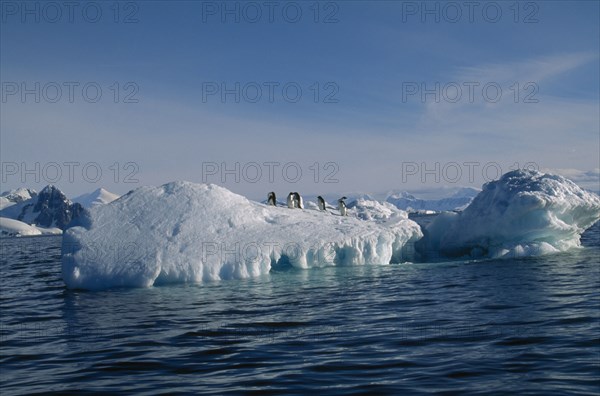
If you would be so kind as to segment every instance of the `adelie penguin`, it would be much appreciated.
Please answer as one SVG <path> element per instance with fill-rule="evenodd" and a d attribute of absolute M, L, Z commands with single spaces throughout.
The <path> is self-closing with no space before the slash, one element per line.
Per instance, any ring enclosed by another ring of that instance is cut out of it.
<path fill-rule="evenodd" d="M 273 206 L 277 206 L 276 203 L 276 196 L 275 192 L 269 192 L 268 194 L 267 205 Z"/>
<path fill-rule="evenodd" d="M 288 208 L 295 208 L 295 196 L 293 192 L 290 192 L 287 197 L 287 204 Z"/>
<path fill-rule="evenodd" d="M 346 204 L 343 200 L 348 199 L 344 196 L 338 200 L 338 208 L 340 212 L 341 216 L 347 216 L 347 209 Z"/>
<path fill-rule="evenodd" d="M 303 200 L 299 193 L 298 192 L 294 192 L 294 203 L 296 208 L 304 209 L 303 204 Z"/>
<path fill-rule="evenodd" d="M 324 211 L 326 210 L 326 206 L 325 201 L 322 196 L 319 196 L 317 197 L 318 205 L 319 210 Z"/>

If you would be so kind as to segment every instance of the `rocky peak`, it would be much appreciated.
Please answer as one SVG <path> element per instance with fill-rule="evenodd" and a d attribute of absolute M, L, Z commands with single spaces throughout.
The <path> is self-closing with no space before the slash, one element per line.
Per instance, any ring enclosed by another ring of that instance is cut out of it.
<path fill-rule="evenodd" d="M 22 220 L 31 212 L 35 216 L 33 223 L 42 227 L 57 227 L 64 230 L 71 221 L 83 214 L 84 210 L 80 204 L 71 202 L 62 191 L 52 185 L 47 185 L 37 196 L 37 200 L 33 200 L 35 203 L 24 206 L 18 220 Z"/>

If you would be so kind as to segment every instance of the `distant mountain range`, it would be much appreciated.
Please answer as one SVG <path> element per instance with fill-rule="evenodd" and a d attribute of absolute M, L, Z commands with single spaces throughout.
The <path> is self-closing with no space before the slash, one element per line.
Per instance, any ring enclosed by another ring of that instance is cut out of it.
<path fill-rule="evenodd" d="M 440 211 L 463 210 L 468 206 L 473 199 L 473 198 L 481 191 L 473 188 L 461 188 L 449 197 L 437 199 L 430 199 L 430 200 L 418 198 L 411 194 L 404 192 L 390 195 L 386 198 L 386 202 L 388 202 L 400 209 L 408 211 Z"/>
<path fill-rule="evenodd" d="M 97 205 L 106 204 L 119 197 L 101 188 L 90 193 L 79 196 L 71 202 L 62 191 L 53 185 L 48 185 L 38 194 L 35 190 L 24 188 L 3 192 L 0 196 L 0 235 L 9 236 L 52 234 L 59 234 L 66 229 L 71 221 L 81 216 L 85 210 Z"/>
<path fill-rule="evenodd" d="M 442 211 L 463 210 L 481 190 L 467 187 L 465 188 L 439 189 L 423 192 L 421 195 L 430 196 L 430 198 L 417 197 L 414 195 L 419 193 L 410 193 L 403 191 L 390 191 L 386 193 L 380 193 L 374 194 L 361 192 L 349 193 L 339 195 L 325 194 L 322 196 L 326 201 L 335 206 L 338 199 L 343 195 L 347 197 L 347 203 L 350 204 L 359 200 L 364 200 L 384 202 L 390 203 L 399 209 L 411 212 L 433 211 L 438 212 Z M 304 197 L 305 201 L 309 201 L 316 202 L 316 196 L 312 195 L 308 195 Z M 283 202 L 285 197 L 281 197 Z"/>
<path fill-rule="evenodd" d="M 71 202 L 56 186 L 48 185 L 37 195 L 34 190 L 24 189 L 3 193 L 2 208 L 0 211 L 0 217 L 16 220 L 29 225 L 40 227 L 46 229 L 56 229 L 64 230 L 73 219 L 78 217 L 83 213 L 84 209 L 80 204 Z"/>
<path fill-rule="evenodd" d="M 3 192 L 0 196 L 0 211 L 6 207 L 14 205 L 15 203 L 19 203 L 30 199 L 37 196 L 37 192 L 33 189 L 21 188 L 17 188 L 19 189 Z"/>

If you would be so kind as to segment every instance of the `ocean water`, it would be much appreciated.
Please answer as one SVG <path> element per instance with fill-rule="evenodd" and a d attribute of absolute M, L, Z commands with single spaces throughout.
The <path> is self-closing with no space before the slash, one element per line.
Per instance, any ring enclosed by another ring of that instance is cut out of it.
<path fill-rule="evenodd" d="M 363 393 L 418 394 L 437 393 L 486 394 L 600 394 L 600 223 L 583 235 L 584 248 L 562 254 L 533 258 L 279 271 L 256 279 L 92 292 L 66 290 L 60 276 L 60 236 L 0 239 L 0 394 L 86 392 L 128 392 L 141 394 L 214 393 L 295 393 L 358 394 Z"/>

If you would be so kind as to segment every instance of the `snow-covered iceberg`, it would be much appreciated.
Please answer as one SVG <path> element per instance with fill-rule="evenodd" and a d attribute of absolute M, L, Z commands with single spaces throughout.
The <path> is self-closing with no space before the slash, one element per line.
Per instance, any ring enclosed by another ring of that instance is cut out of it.
<path fill-rule="evenodd" d="M 498 180 L 484 184 L 482 191 L 462 213 L 442 213 L 424 231 L 425 237 L 417 243 L 417 248 L 426 260 L 438 257 L 494 257 L 538 255 L 562 251 L 580 245 L 580 235 L 600 218 L 600 199 L 596 194 L 585 191 L 569 180 L 561 176 L 546 174 L 531 170 L 515 170 L 504 175 Z"/>
<path fill-rule="evenodd" d="M 410 249 L 422 234 L 419 226 L 407 217 L 406 213 L 389 205 L 370 217 L 365 214 L 370 204 L 362 202 L 354 210 L 367 220 L 355 216 L 343 217 L 335 213 L 267 206 L 247 199 L 219 186 L 184 182 L 174 182 L 158 187 L 141 187 L 107 205 L 93 207 L 85 217 L 77 219 L 78 225 L 70 228 L 64 233 L 62 266 L 63 278 L 68 288 L 99 289 L 114 287 L 146 287 L 158 284 L 252 277 L 268 273 L 273 267 L 288 266 L 304 268 L 338 265 L 384 264 L 409 260 Z"/>

